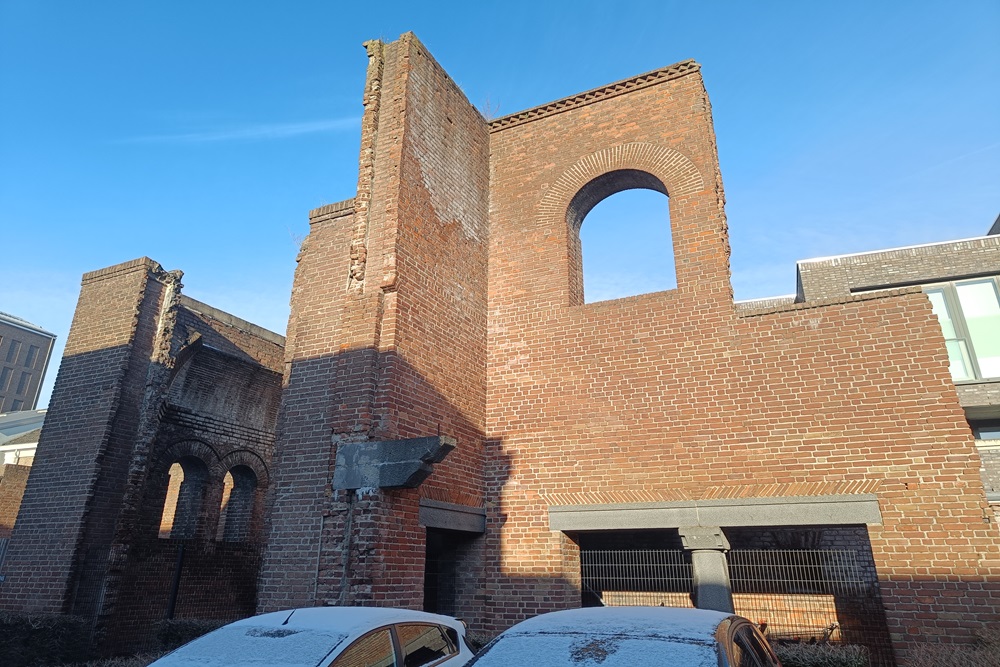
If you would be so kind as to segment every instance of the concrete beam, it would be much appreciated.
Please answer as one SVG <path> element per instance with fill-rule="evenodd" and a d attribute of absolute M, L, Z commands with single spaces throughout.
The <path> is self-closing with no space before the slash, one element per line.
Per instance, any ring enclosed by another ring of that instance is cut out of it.
<path fill-rule="evenodd" d="M 877 496 L 873 494 L 725 499 L 648 503 L 632 503 L 549 507 L 550 529 L 561 531 L 676 528 L 699 526 L 709 527 L 873 524 L 882 524 Z"/>
<path fill-rule="evenodd" d="M 419 510 L 419 523 L 426 527 L 480 534 L 485 533 L 486 519 L 486 513 L 484 508 L 475 507 L 421 498 Z"/>
<path fill-rule="evenodd" d="M 456 444 L 455 439 L 445 436 L 428 437 L 389 441 L 372 441 L 338 444 L 333 486 L 337 490 L 352 490 L 362 488 L 416 488 L 431 474 L 434 464 L 443 460 Z"/>

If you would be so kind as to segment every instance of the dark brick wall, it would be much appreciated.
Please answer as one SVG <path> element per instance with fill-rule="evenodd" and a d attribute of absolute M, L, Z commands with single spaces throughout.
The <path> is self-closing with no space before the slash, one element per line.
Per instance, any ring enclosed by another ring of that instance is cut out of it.
<path fill-rule="evenodd" d="M 832 258 L 800 261 L 797 266 L 799 300 L 809 301 L 840 296 L 853 292 L 889 287 L 932 283 L 977 276 L 1000 274 L 1000 235 L 973 239 L 855 254 Z"/>
<path fill-rule="evenodd" d="M 170 466 L 178 461 L 195 462 L 200 474 L 184 482 L 196 491 L 186 499 L 199 510 L 186 518 L 181 510 L 177 521 L 191 527 L 184 540 L 191 554 L 184 569 L 184 581 L 193 582 L 174 606 L 192 617 L 226 619 L 248 614 L 254 609 L 263 527 L 263 514 L 281 385 L 283 338 L 180 294 L 180 272 L 165 272 L 154 261 L 145 258 L 85 275 L 66 350 L 4 566 L 5 582 L 0 585 L 0 608 L 18 611 L 65 611 L 86 616 L 95 622 L 97 646 L 103 653 L 127 649 L 144 638 L 121 630 L 152 614 L 161 618 L 168 612 L 158 601 L 170 593 L 171 568 L 161 564 L 161 576 L 152 576 L 143 562 L 170 562 L 173 552 L 159 536 Z M 221 530 L 227 472 L 241 478 L 244 498 L 241 513 L 245 520 L 239 530 Z M 134 607 L 138 599 L 149 604 L 139 614 Z M 154 624 L 145 623 L 146 640 Z"/>
<path fill-rule="evenodd" d="M 995 445 L 988 444 L 979 448 L 979 453 L 982 463 L 982 474 L 983 482 L 986 492 L 1000 497 L 1000 448 Z"/>
<path fill-rule="evenodd" d="M 155 262 L 145 258 L 86 274 L 60 369 L 4 567 L 6 579 L 0 586 L 0 608 L 18 611 L 58 612 L 69 610 L 72 576 L 81 576 L 86 550 L 100 550 L 100 540 L 108 541 L 107 532 L 98 526 L 96 535 L 87 535 L 88 522 L 114 525 L 114 515 L 102 514 L 120 498 L 122 478 L 129 462 L 124 448 L 135 425 L 135 408 L 124 404 L 145 377 L 133 363 L 135 350 L 150 346 L 150 332 L 140 315 L 159 309 L 163 281 L 169 279 Z"/>

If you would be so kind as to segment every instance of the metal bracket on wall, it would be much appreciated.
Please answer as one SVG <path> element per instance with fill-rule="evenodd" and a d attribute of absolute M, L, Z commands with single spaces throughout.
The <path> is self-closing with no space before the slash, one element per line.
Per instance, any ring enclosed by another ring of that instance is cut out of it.
<path fill-rule="evenodd" d="M 456 439 L 446 436 L 432 436 L 427 437 L 388 441 L 374 441 L 338 444 L 333 485 L 336 490 L 352 490 L 364 488 L 398 489 L 403 488 L 416 488 L 431 474 L 434 464 L 443 460 L 456 445 Z"/>

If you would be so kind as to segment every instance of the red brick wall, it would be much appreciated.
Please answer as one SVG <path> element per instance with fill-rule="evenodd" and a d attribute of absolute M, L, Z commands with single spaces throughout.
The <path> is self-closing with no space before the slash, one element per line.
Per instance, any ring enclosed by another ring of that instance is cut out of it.
<path fill-rule="evenodd" d="M 485 363 L 488 148 L 486 123 L 412 35 L 391 44 L 370 43 L 358 193 L 352 202 L 315 211 L 296 274 L 286 352 L 286 384 L 279 424 L 275 485 L 260 608 L 265 610 L 318 601 L 421 606 L 425 554 L 424 530 L 417 522 L 419 496 L 481 506 L 482 437 L 485 408 Z M 327 484 L 337 443 L 440 435 L 454 436 L 459 444 L 418 491 L 374 491 L 364 494 L 330 493 Z M 349 570 L 342 568 L 344 554 L 351 553 Z M 464 605 L 472 612 L 469 592 Z"/>
<path fill-rule="evenodd" d="M 539 609 L 575 606 L 579 600 L 566 539 L 548 529 L 546 510 L 552 504 L 878 492 L 885 524 L 870 529 L 892 633 L 903 650 L 911 633 L 964 635 L 998 616 L 997 530 L 984 522 L 984 500 L 975 451 L 947 371 L 940 332 L 923 295 L 899 292 L 735 314 L 728 279 L 728 243 L 709 107 L 698 73 L 690 71 L 652 86 L 560 103 L 558 113 L 532 112 L 494 122 L 491 136 L 492 184 L 487 436 L 496 445 L 488 469 L 492 564 L 493 618 L 498 629 Z M 677 290 L 580 306 L 573 232 L 564 216 L 571 198 L 592 178 L 616 169 L 637 169 L 657 175 L 669 192 L 678 279 Z"/>
<path fill-rule="evenodd" d="M 896 647 L 905 652 L 911 633 L 967 637 L 971 628 L 997 618 L 1000 533 L 988 522 L 975 450 L 946 367 L 941 335 L 925 297 L 911 290 L 735 310 L 732 300 L 723 194 L 709 104 L 696 63 L 684 63 L 486 124 L 416 40 L 406 35 L 393 44 L 370 43 L 358 189 L 354 200 L 314 211 L 294 283 L 263 588 L 260 610 L 324 602 L 419 606 L 425 542 L 416 514 L 419 496 L 486 506 L 488 519 L 484 588 L 463 603 L 481 624 L 497 631 L 530 614 L 580 604 L 579 557 L 573 540 L 548 528 L 547 507 L 562 504 L 877 493 L 885 522 L 868 530 Z M 583 306 L 579 238 L 566 212 L 596 178 L 618 171 L 647 173 L 668 192 L 678 289 Z M 456 435 L 460 445 L 418 490 L 342 493 L 329 488 L 337 443 L 438 434 Z"/>

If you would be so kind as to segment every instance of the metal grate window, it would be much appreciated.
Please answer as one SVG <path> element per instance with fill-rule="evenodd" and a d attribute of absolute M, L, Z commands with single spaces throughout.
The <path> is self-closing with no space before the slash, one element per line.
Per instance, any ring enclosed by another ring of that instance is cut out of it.
<path fill-rule="evenodd" d="M 645 606 L 691 606 L 692 576 L 690 560 L 684 550 L 585 550 L 580 551 L 581 563 L 581 582 L 586 604 L 610 606 L 640 605 Z"/>
<path fill-rule="evenodd" d="M 760 625 L 773 643 L 840 643 L 859 644 L 868 647 L 871 666 L 892 665 L 891 645 L 878 588 L 873 576 L 862 567 L 854 550 L 821 549 L 772 550 L 732 550 L 727 554 L 735 611 Z"/>

